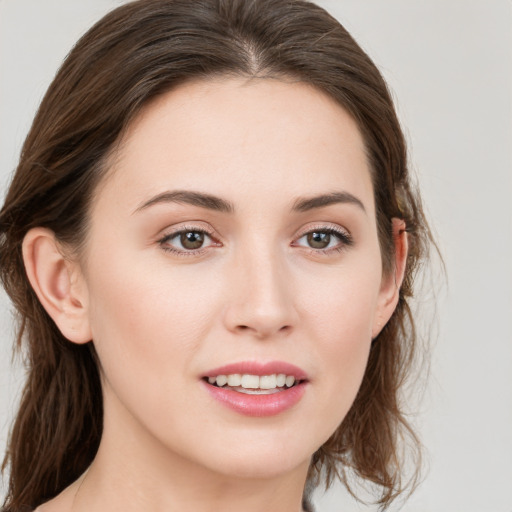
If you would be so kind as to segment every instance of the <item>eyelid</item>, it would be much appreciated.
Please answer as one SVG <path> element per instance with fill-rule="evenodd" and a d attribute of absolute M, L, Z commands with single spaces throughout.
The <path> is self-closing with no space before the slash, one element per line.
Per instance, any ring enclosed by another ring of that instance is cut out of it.
<path fill-rule="evenodd" d="M 313 231 L 329 231 L 329 230 L 337 232 L 347 237 L 352 237 L 350 231 L 346 228 L 338 224 L 330 222 L 316 222 L 307 224 L 299 229 L 295 238 L 298 238 Z"/>
<path fill-rule="evenodd" d="M 349 230 L 337 224 L 327 222 L 325 223 L 316 223 L 307 225 L 301 228 L 300 230 L 294 238 L 291 245 L 295 247 L 302 247 L 309 250 L 313 253 L 318 254 L 325 254 L 333 251 L 337 252 L 353 245 L 353 237 Z M 317 232 L 325 232 L 336 235 L 340 241 L 340 242 L 337 246 L 323 249 L 317 249 L 297 244 L 297 241 L 309 234 L 316 231 Z"/>
<path fill-rule="evenodd" d="M 174 225 L 162 231 L 157 240 L 158 245 L 164 250 L 175 254 L 179 256 L 191 256 L 198 255 L 206 251 L 212 246 L 217 247 L 222 245 L 216 232 L 213 228 L 204 222 L 198 221 L 197 224 L 190 223 L 185 222 L 177 225 Z M 208 246 L 190 250 L 182 249 L 173 246 L 167 243 L 167 241 L 183 233 L 187 233 L 188 232 L 198 232 L 206 235 L 213 241 Z"/>

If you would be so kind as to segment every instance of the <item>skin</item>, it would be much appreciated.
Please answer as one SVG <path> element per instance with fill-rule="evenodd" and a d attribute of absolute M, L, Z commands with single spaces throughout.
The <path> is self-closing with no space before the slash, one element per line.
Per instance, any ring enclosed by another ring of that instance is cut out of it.
<path fill-rule="evenodd" d="M 39 227 L 28 233 L 23 247 L 28 276 L 41 301 L 64 334 L 75 344 L 93 340 L 101 362 L 106 422 L 99 453 L 84 477 L 38 510 L 45 512 L 74 511 L 276 511 L 298 512 L 311 456 L 330 436 L 348 412 L 362 380 L 372 340 L 391 316 L 397 301 L 406 253 L 406 235 L 397 235 L 395 274 L 383 275 L 376 223 L 373 191 L 362 139 L 354 121 L 346 111 L 323 93 L 307 85 L 269 79 L 222 79 L 185 84 L 152 102 L 130 126 L 92 203 L 86 248 L 79 258 L 68 257 L 50 232 Z M 246 417 L 213 400 L 201 385 L 201 376 L 211 369 L 231 362 L 281 360 L 297 365 L 308 374 L 307 390 L 298 404 L 279 415 L 262 418 Z M 161 201 L 142 207 L 161 193 L 179 190 L 211 194 L 231 203 L 233 211 L 220 211 L 181 202 Z M 360 202 L 339 202 L 302 211 L 292 209 L 297 200 L 336 192 L 348 193 Z M 181 230 L 210 232 L 200 250 L 185 249 L 173 235 Z M 351 243 L 332 234 L 326 251 L 311 246 L 306 233 L 338 229 Z"/>

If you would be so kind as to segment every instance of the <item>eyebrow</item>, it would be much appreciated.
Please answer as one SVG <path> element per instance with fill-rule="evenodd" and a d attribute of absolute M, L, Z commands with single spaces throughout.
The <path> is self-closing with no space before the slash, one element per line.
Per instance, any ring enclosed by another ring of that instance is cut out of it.
<path fill-rule="evenodd" d="M 235 209 L 233 203 L 219 197 L 205 193 L 182 190 L 175 191 L 167 191 L 157 195 L 146 201 L 136 208 L 135 213 L 146 209 L 156 204 L 169 203 L 176 203 L 187 204 L 225 213 L 233 213 Z M 296 199 L 292 207 L 292 211 L 299 212 L 306 212 L 311 210 L 328 206 L 335 204 L 352 204 L 358 206 L 364 213 L 366 211 L 362 201 L 350 193 L 342 191 L 309 197 Z"/>
<path fill-rule="evenodd" d="M 357 206 L 364 212 L 366 213 L 365 207 L 360 199 L 350 193 L 343 191 L 338 192 L 334 192 L 311 197 L 309 198 L 298 198 L 295 202 L 292 208 L 294 211 L 301 212 L 306 212 L 313 209 L 325 207 L 334 204 L 352 204 Z"/>
<path fill-rule="evenodd" d="M 221 212 L 230 213 L 234 211 L 234 207 L 232 203 L 223 199 L 209 194 L 198 192 L 179 190 L 175 191 L 168 191 L 157 195 L 142 204 L 136 209 L 134 213 L 144 210 L 154 205 L 164 203 L 178 203 L 187 204 Z"/>

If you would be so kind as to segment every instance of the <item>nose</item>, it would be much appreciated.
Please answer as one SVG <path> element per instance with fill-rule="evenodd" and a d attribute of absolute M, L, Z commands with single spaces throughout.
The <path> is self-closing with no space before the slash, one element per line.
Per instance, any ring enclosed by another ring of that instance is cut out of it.
<path fill-rule="evenodd" d="M 293 282 L 284 262 L 273 252 L 269 250 L 238 257 L 230 272 L 228 300 L 224 315 L 224 321 L 228 330 L 237 334 L 245 334 L 258 339 L 263 339 L 291 332 L 297 323 L 298 315 L 295 305 Z"/>

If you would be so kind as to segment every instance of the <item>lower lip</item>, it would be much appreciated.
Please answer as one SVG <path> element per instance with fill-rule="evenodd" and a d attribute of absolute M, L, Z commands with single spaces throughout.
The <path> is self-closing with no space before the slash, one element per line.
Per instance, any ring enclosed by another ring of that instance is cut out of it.
<path fill-rule="evenodd" d="M 211 396 L 229 408 L 236 412 L 247 416 L 260 417 L 264 417 L 277 415 L 289 409 L 299 402 L 304 394 L 307 382 L 300 383 L 292 387 L 276 393 L 256 395 L 252 394 L 246 394 L 228 389 L 213 386 L 203 380 L 202 383 Z"/>

